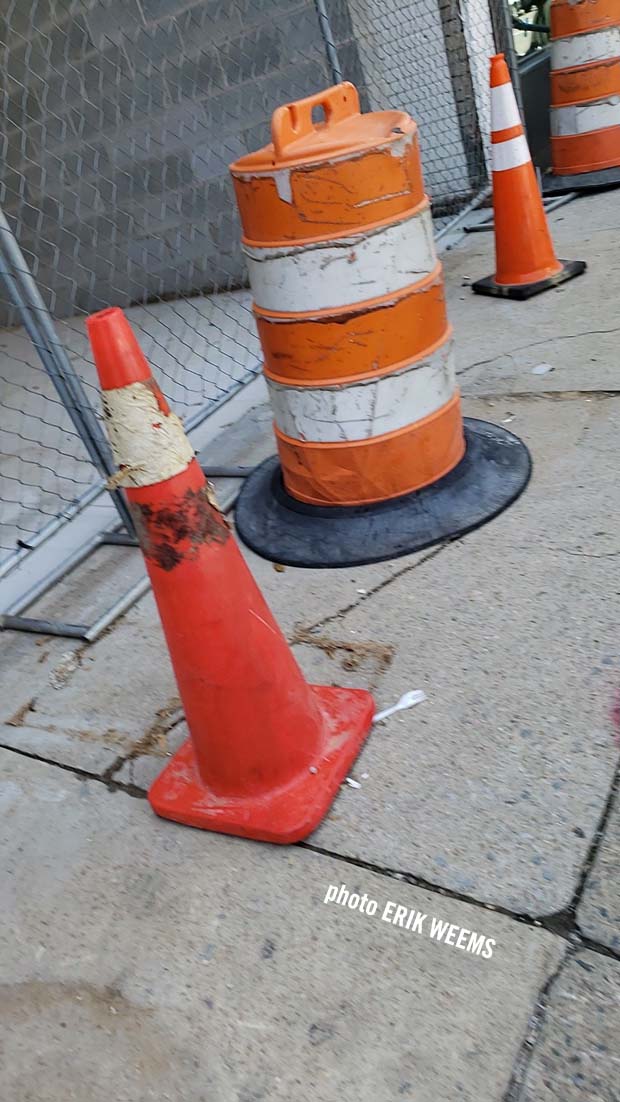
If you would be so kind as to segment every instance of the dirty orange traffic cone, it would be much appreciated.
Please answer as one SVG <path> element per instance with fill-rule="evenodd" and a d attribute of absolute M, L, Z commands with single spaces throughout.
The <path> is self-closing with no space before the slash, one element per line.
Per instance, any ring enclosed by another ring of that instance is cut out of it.
<path fill-rule="evenodd" d="M 551 36 L 550 115 L 552 174 L 545 179 L 545 193 L 585 189 L 620 183 L 620 0 L 552 0 L 550 8 Z"/>
<path fill-rule="evenodd" d="M 372 695 L 360 690 L 308 685 L 240 554 L 224 516 L 220 513 L 180 422 L 163 398 L 122 310 L 113 307 L 91 316 L 86 323 L 103 392 L 103 406 L 114 457 L 124 484 L 155 595 L 191 735 L 151 787 L 148 800 L 159 815 L 193 826 L 268 841 L 287 843 L 302 839 L 320 823 L 369 730 L 373 713 Z"/>
<path fill-rule="evenodd" d="M 492 164 L 496 273 L 472 284 L 472 290 L 480 294 L 517 299 L 526 299 L 584 272 L 586 265 L 584 261 L 563 261 L 556 258 L 536 177 L 504 55 L 499 54 L 491 58 L 490 82 L 491 86 Z"/>

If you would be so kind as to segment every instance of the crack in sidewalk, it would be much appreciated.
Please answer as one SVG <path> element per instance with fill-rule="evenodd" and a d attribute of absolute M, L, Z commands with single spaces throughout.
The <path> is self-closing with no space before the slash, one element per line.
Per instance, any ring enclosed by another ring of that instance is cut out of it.
<path fill-rule="evenodd" d="M 517 353 L 528 350 L 532 348 L 539 347 L 562 340 L 572 340 L 587 336 L 596 335 L 609 335 L 620 332 L 620 327 L 614 327 L 609 329 L 598 329 L 571 334 L 560 334 L 551 336 L 511 349 L 509 353 L 505 352 L 500 352 L 495 356 L 469 364 L 459 370 L 458 374 L 461 375 L 477 367 L 489 365 L 507 356 L 511 358 Z"/>
<path fill-rule="evenodd" d="M 102 774 L 101 778 L 104 783 L 112 782 L 115 774 L 126 764 L 145 754 L 151 754 L 155 756 L 164 756 L 166 749 L 166 736 L 183 721 L 185 717 L 179 696 L 174 696 L 161 708 L 157 710 L 155 720 L 127 753 L 119 755 Z"/>
<path fill-rule="evenodd" d="M 548 545 L 543 545 L 545 549 L 554 552 L 558 552 L 566 554 L 572 557 L 598 559 L 605 559 L 620 556 L 620 549 L 618 550 L 598 554 L 584 551 L 576 550 L 558 546 Z"/>
<path fill-rule="evenodd" d="M 293 635 L 289 641 L 292 646 L 296 642 L 304 642 L 309 643 L 313 642 L 310 633 L 315 630 L 340 619 L 398 579 L 434 558 L 449 546 L 457 543 L 465 537 L 466 534 L 446 540 L 434 547 L 415 561 L 405 565 L 387 578 L 377 584 L 354 601 L 333 613 L 328 614 L 310 625 L 297 625 Z M 306 637 L 302 640 L 298 640 L 297 635 L 301 632 Z"/>

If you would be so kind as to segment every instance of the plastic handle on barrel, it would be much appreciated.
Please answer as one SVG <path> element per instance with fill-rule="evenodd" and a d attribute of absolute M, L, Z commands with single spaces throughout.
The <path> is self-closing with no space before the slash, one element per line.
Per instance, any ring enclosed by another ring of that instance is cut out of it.
<path fill-rule="evenodd" d="M 328 127 L 360 112 L 359 92 L 351 82 L 344 82 L 313 95 L 277 108 L 273 114 L 271 126 L 273 146 L 277 157 L 282 158 L 286 156 L 286 149 L 289 144 L 309 135 L 319 128 Z M 313 109 L 318 107 L 324 111 L 325 121 L 315 122 L 312 116 Z"/>

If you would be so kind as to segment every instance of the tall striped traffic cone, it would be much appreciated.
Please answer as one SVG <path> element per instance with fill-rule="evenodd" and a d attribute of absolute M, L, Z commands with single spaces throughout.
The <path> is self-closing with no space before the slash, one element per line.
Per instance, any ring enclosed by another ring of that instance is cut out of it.
<path fill-rule="evenodd" d="M 551 33 L 550 117 L 552 174 L 545 179 L 545 193 L 584 189 L 620 183 L 620 0 L 552 0 L 550 11 Z"/>
<path fill-rule="evenodd" d="M 362 114 L 355 86 L 345 83 L 274 111 L 271 144 L 231 165 L 244 234 L 243 238 L 272 407 L 279 459 L 269 459 L 246 480 L 236 509 L 237 532 L 250 547 L 266 557 L 295 566 L 344 566 L 392 558 L 469 531 L 491 519 L 517 497 L 529 479 L 530 461 L 526 447 L 503 428 L 467 418 L 463 423 L 454 369 L 452 333 L 446 314 L 442 267 L 436 255 L 429 200 L 424 191 L 415 122 L 402 110 Z"/>
<path fill-rule="evenodd" d="M 479 294 L 525 300 L 584 272 L 586 265 L 584 261 L 562 261 L 556 257 L 528 146 L 504 55 L 498 53 L 490 62 L 493 200 L 496 267 L 495 274 L 472 283 L 472 290 Z"/>
<path fill-rule="evenodd" d="M 114 457 L 122 476 L 161 618 L 191 736 L 171 760 L 149 791 L 149 801 L 159 815 L 196 827 L 284 844 L 307 836 L 324 816 L 369 730 L 373 712 L 372 696 L 366 691 L 308 685 L 243 560 L 180 424 L 159 390 L 122 310 L 113 307 L 91 316 L 86 323 L 102 388 L 103 406 Z"/>

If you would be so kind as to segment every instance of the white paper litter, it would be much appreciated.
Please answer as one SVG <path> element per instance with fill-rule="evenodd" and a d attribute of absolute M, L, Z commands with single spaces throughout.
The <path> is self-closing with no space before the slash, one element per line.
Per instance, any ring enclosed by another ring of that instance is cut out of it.
<path fill-rule="evenodd" d="M 79 652 L 73 651 L 62 653 L 58 666 L 49 673 L 49 682 L 54 689 L 62 689 L 80 666 Z"/>
<path fill-rule="evenodd" d="M 346 777 L 346 783 L 351 787 L 359 790 L 362 786 L 359 782 L 349 777 Z"/>
<path fill-rule="evenodd" d="M 531 373 L 535 375 L 544 375 L 554 370 L 553 366 L 548 363 L 544 362 L 535 366 L 531 369 Z"/>
<path fill-rule="evenodd" d="M 397 703 L 378 713 L 373 718 L 373 724 L 382 720 L 401 710 L 405 710 L 427 700 L 425 692 L 421 690 L 412 690 L 402 695 Z"/>

